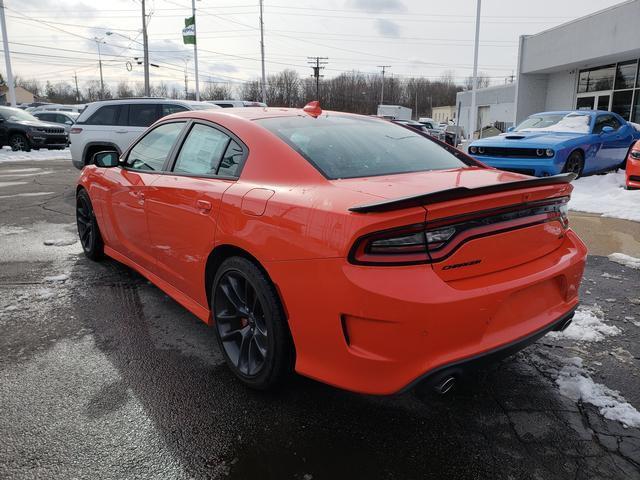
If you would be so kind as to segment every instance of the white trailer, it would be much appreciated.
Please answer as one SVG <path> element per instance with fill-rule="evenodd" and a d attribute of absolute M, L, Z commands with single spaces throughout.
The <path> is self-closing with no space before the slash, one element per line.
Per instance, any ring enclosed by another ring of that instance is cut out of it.
<path fill-rule="evenodd" d="M 395 119 L 398 120 L 412 120 L 412 110 L 409 108 L 397 105 L 378 105 L 377 115 L 382 117 Z"/>

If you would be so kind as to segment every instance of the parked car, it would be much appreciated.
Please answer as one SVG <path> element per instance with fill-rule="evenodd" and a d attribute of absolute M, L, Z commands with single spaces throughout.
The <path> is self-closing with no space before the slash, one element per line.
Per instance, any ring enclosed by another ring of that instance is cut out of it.
<path fill-rule="evenodd" d="M 33 116 L 43 121 L 57 124 L 62 125 L 65 130 L 65 133 L 69 133 L 71 126 L 75 123 L 80 113 L 61 111 L 41 111 L 33 113 Z"/>
<path fill-rule="evenodd" d="M 579 176 L 598 172 L 619 167 L 625 159 L 630 146 L 640 135 L 636 129 L 616 113 L 604 111 L 578 110 L 574 111 L 545 112 L 532 115 L 506 133 L 489 138 L 473 141 L 468 147 L 469 153 L 484 163 L 500 169 L 536 176 L 547 176 L 565 172 L 574 173 Z"/>
<path fill-rule="evenodd" d="M 267 104 L 262 102 L 241 100 L 213 100 L 206 102 L 212 104 L 217 105 L 223 108 L 253 107 L 267 107 Z"/>
<path fill-rule="evenodd" d="M 464 137 L 464 131 L 462 127 L 454 125 L 447 125 L 444 130 L 445 136 L 445 142 L 451 146 L 458 147 L 460 143 Z"/>
<path fill-rule="evenodd" d="M 7 107 L 0 107 L 0 146 L 8 145 L 15 151 L 23 150 L 24 151 L 37 150 L 41 148 L 52 149 L 62 149 L 66 147 L 68 142 L 68 137 L 63 127 L 59 125 L 42 121 L 25 111 L 17 108 Z"/>
<path fill-rule="evenodd" d="M 444 141 L 445 137 L 444 132 L 438 126 L 436 122 L 432 120 L 425 117 L 423 117 L 416 123 L 419 123 L 425 127 L 430 135 L 440 140 Z"/>
<path fill-rule="evenodd" d="M 48 111 L 71 112 L 80 113 L 86 108 L 85 104 L 64 105 L 62 104 L 44 104 L 31 108 L 31 107 L 26 110 L 33 114 L 40 112 Z"/>
<path fill-rule="evenodd" d="M 626 172 L 626 189 L 640 189 L 640 141 L 636 141 L 633 145 L 627 157 L 625 166 Z"/>
<path fill-rule="evenodd" d="M 81 169 L 89 163 L 95 152 L 106 150 L 113 150 L 119 153 L 123 152 L 135 139 L 145 131 L 147 127 L 162 117 L 179 111 L 217 109 L 221 107 L 205 102 L 200 102 L 159 98 L 132 98 L 126 99 L 103 101 L 91 103 L 80 115 L 69 132 L 72 163 L 76 168 Z"/>
<path fill-rule="evenodd" d="M 411 120 L 391 120 L 395 123 L 408 126 L 417 130 L 425 133 L 439 140 L 444 141 L 444 133 L 435 128 L 430 128 L 427 124 Z"/>
<path fill-rule="evenodd" d="M 98 152 L 79 177 L 76 212 L 79 235 L 86 257 L 97 260 L 104 254 L 137 270 L 215 330 L 222 355 L 235 375 L 248 386 L 261 389 L 274 387 L 294 371 L 345 389 L 372 394 L 391 394 L 421 383 L 443 392 L 474 366 L 513 353 L 549 331 L 566 328 L 578 303 L 578 295 L 587 249 L 566 222 L 572 174 L 540 179 L 488 168 L 459 151 L 389 121 L 339 112 L 323 112 L 316 101 L 301 110 L 280 108 L 186 111 L 159 120 L 123 153 Z"/>

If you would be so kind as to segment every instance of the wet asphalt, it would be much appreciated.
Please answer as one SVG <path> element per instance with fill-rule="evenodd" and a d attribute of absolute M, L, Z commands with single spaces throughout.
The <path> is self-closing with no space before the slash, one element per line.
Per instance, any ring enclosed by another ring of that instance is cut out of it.
<path fill-rule="evenodd" d="M 213 331 L 139 275 L 110 259 L 96 264 L 85 259 L 75 238 L 74 195 L 77 172 L 67 160 L 0 164 L 0 479 L 181 479 L 186 478 L 271 479 L 640 479 L 640 430 L 605 418 L 596 407 L 561 395 L 555 378 L 567 359 L 580 356 L 594 381 L 618 391 L 632 405 L 640 409 L 640 271 L 623 267 L 602 256 L 590 256 L 581 293 L 584 305 L 599 305 L 608 324 L 617 326 L 622 333 L 597 342 L 576 342 L 545 337 L 522 352 L 480 373 L 445 397 L 411 395 L 376 397 L 348 393 L 298 376 L 278 393 L 259 393 L 243 388 L 226 368 L 215 342 Z"/>

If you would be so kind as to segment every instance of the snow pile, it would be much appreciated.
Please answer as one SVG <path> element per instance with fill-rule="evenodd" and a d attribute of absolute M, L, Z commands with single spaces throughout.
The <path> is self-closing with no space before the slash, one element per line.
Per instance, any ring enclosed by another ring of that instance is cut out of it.
<path fill-rule="evenodd" d="M 613 253 L 608 256 L 609 260 L 613 262 L 618 263 L 627 267 L 634 269 L 640 269 L 640 259 L 633 257 L 620 253 Z"/>
<path fill-rule="evenodd" d="M 548 337 L 555 339 L 565 339 L 577 341 L 591 341 L 595 342 L 602 341 L 607 336 L 613 336 L 618 335 L 622 332 L 618 327 L 606 324 L 603 320 L 604 315 L 601 309 L 596 306 L 591 307 L 581 307 L 576 311 L 571 324 L 568 328 L 561 332 L 549 332 Z"/>
<path fill-rule="evenodd" d="M 595 175 L 581 178 L 573 182 L 574 189 L 569 204 L 570 210 L 601 214 L 605 216 L 636 221 L 640 221 L 640 191 L 624 190 L 625 176 L 623 171 L 600 175 Z"/>
<path fill-rule="evenodd" d="M 49 150 L 43 149 L 36 151 L 33 150 L 29 152 L 19 151 L 14 152 L 8 147 L 0 148 L 0 164 L 19 161 L 36 161 L 59 160 L 71 160 L 71 157 L 69 149 L 59 150 Z"/>
<path fill-rule="evenodd" d="M 595 383 L 583 367 L 582 359 L 574 357 L 566 360 L 567 364 L 559 371 L 556 381 L 561 394 L 573 400 L 591 404 L 597 407 L 602 415 L 607 419 L 621 422 L 625 427 L 640 427 L 640 413 L 617 392 L 601 384 Z"/>

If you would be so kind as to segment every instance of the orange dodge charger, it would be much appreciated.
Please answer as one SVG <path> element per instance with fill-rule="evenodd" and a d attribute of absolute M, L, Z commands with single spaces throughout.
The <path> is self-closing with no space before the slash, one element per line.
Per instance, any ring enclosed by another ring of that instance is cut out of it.
<path fill-rule="evenodd" d="M 586 248 L 567 223 L 567 207 L 573 174 L 536 178 L 489 168 L 457 150 L 412 129 L 380 119 L 336 112 L 323 112 L 315 101 L 303 109 L 251 108 L 183 112 L 162 118 L 122 154 L 101 151 L 81 173 L 77 189 L 77 224 L 83 249 L 89 258 L 98 259 L 104 254 L 135 269 L 216 331 L 220 349 L 233 373 L 248 386 L 267 390 L 294 372 L 349 390 L 372 394 L 392 394 L 419 384 L 443 392 L 482 363 L 513 353 L 550 331 L 567 327 L 578 303 L 578 290 L 585 264 Z"/>

